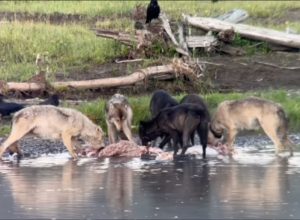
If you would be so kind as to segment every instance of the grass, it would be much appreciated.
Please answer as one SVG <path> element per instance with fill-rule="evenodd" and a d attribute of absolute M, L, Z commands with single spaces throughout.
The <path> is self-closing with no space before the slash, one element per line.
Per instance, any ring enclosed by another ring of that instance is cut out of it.
<path fill-rule="evenodd" d="M 111 59 L 126 53 L 127 49 L 119 43 L 112 40 L 96 37 L 93 32 L 82 26 L 77 25 L 59 26 L 47 24 L 26 22 L 26 23 L 13 22 L 15 23 L 1 24 L 0 35 L 0 59 L 1 64 L 0 69 L 0 80 L 11 80 L 22 81 L 26 80 L 35 73 L 35 58 L 37 53 L 48 53 L 50 64 L 51 72 L 57 72 L 59 71 L 68 73 L 71 67 L 82 67 L 86 65 L 94 65 L 106 62 Z"/>
<path fill-rule="evenodd" d="M 10 133 L 11 127 L 11 125 L 1 125 L 0 128 L 0 137 L 6 136 L 6 135 Z"/>
<path fill-rule="evenodd" d="M 19 12 L 27 12 L 32 14 L 36 13 L 49 14 L 59 13 L 68 14 L 76 14 L 85 15 L 88 17 L 102 16 L 101 17 L 120 15 L 129 15 L 137 4 L 141 4 L 146 7 L 150 1 L 146 1 L 4 1 L 0 2 L 0 11 Z M 162 10 L 169 14 L 174 19 L 180 19 L 182 13 L 204 16 L 215 16 L 226 12 L 235 8 L 239 8 L 247 10 L 251 16 L 258 17 L 274 17 L 281 16 L 285 10 L 300 8 L 300 2 L 294 1 L 220 1 L 214 4 L 209 1 L 175 1 L 159 1 Z"/>
<path fill-rule="evenodd" d="M 61 72 L 68 74 L 74 70 L 81 69 L 103 63 L 127 53 L 128 49 L 115 41 L 96 37 L 86 24 L 72 24 L 52 25 L 48 23 L 20 22 L 14 22 L 10 23 L 1 23 L 0 34 L 0 80 L 11 81 L 26 81 L 36 72 L 35 61 L 35 57 L 37 53 L 48 53 L 51 62 L 50 71 L 54 73 Z M 89 19 L 99 16 L 104 18 L 97 21 L 94 25 L 99 28 L 114 29 L 125 31 L 133 31 L 133 23 L 129 15 L 137 4 L 147 5 L 149 1 L 145 1 L 0 1 L 0 12 L 25 12 L 31 14 L 39 13 L 42 14 L 55 14 L 59 13 L 84 15 Z M 235 8 L 239 8 L 247 10 L 252 18 L 265 18 L 269 20 L 273 18 L 277 18 L 284 15 L 290 9 L 294 10 L 300 7 L 300 2 L 294 1 L 220 1 L 214 4 L 208 1 L 160 1 L 161 8 L 173 19 L 181 19 L 181 13 L 203 16 L 214 16 L 222 14 Z M 266 44 L 260 45 L 258 49 L 251 42 L 237 38 L 235 45 L 244 47 L 249 55 L 258 52 L 267 52 L 267 48 Z M 153 50 L 159 54 L 170 56 L 174 55 L 174 50 L 167 51 L 163 50 L 161 45 L 157 44 L 153 44 Z M 298 22 L 289 23 L 290 27 L 299 31 L 300 26 Z M 285 29 L 286 23 L 273 25 L 277 29 Z"/>

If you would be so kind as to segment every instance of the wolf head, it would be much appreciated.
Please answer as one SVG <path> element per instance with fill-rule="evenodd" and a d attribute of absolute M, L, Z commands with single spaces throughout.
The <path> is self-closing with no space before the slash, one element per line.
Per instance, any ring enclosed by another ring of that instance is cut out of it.
<path fill-rule="evenodd" d="M 147 146 L 149 143 L 151 141 L 156 138 L 156 137 L 160 135 L 158 133 L 157 134 L 158 130 L 155 126 L 155 124 L 151 121 L 145 122 L 147 121 L 140 121 L 139 128 L 139 136 L 141 140 L 143 146 Z"/>
<path fill-rule="evenodd" d="M 94 128 L 89 130 L 89 132 L 85 138 L 86 141 L 93 146 L 94 149 L 100 149 L 104 144 L 104 139 L 103 141 L 104 134 L 103 129 L 102 131 L 101 127 L 94 125 Z"/>
<path fill-rule="evenodd" d="M 108 109 L 108 121 L 114 125 L 118 131 L 120 131 L 122 130 L 122 126 L 123 122 L 127 119 L 127 111 L 128 105 L 123 103 L 111 103 Z"/>

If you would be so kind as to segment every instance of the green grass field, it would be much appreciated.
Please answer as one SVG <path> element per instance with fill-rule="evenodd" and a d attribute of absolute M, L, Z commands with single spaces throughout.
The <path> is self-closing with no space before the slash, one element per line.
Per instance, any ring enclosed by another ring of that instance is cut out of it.
<path fill-rule="evenodd" d="M 146 1 L 4 1 L 0 2 L 0 11 L 19 12 L 50 14 L 56 13 L 71 14 L 78 14 L 85 15 L 89 17 L 102 16 L 100 17 L 119 15 L 129 15 L 134 7 L 138 4 L 144 5 L 146 7 L 150 1 Z M 208 16 L 214 16 L 220 14 L 237 7 L 248 11 L 251 17 L 273 17 L 282 15 L 286 9 L 291 9 L 300 8 L 300 2 L 294 1 L 220 1 L 214 4 L 209 1 L 160 1 L 159 3 L 162 9 L 170 15 L 174 19 L 179 18 L 183 12 L 193 15 Z"/>
<path fill-rule="evenodd" d="M 147 7 L 148 1 L 0 1 L 0 12 L 13 12 L 35 14 L 37 13 L 42 14 L 54 15 L 58 13 L 83 15 L 84 19 L 89 20 L 98 16 L 102 18 L 95 23 L 91 24 L 85 22 L 79 23 L 72 23 L 57 25 L 52 25 L 48 22 L 44 23 L 33 22 L 5 22 L 1 23 L 0 34 L 0 54 L 1 58 L 0 73 L 0 80 L 13 81 L 25 81 L 34 75 L 36 69 L 34 61 L 37 53 L 48 53 L 51 62 L 50 71 L 54 74 L 59 71 L 67 74 L 71 74 L 71 69 L 88 67 L 110 61 L 127 53 L 128 49 L 114 41 L 95 37 L 94 33 L 89 30 L 91 26 L 110 29 L 115 29 L 125 31 L 133 31 L 133 22 L 130 17 L 132 11 L 138 3 Z M 214 16 L 222 14 L 236 8 L 241 8 L 248 11 L 251 19 L 254 18 L 257 25 L 264 26 L 258 22 L 261 20 L 267 21 L 268 26 L 284 31 L 288 24 L 283 20 L 278 23 L 277 19 L 288 14 L 288 10 L 295 10 L 300 7 L 300 2 L 296 1 L 222 1 L 213 4 L 209 1 L 160 1 L 161 8 L 174 20 L 180 20 L 182 13 L 203 16 Z M 299 30 L 300 22 L 290 22 L 289 27 Z"/>
<path fill-rule="evenodd" d="M 0 30 L 0 54 L 2 62 L 0 68 L 0 79 L 10 81 L 10 80 L 21 81 L 26 80 L 35 73 L 36 68 L 35 63 L 35 58 L 37 53 L 48 53 L 50 64 L 51 72 L 63 72 L 68 73 L 70 68 L 78 67 L 82 68 L 83 66 L 103 63 L 115 57 L 126 53 L 127 49 L 119 43 L 112 40 L 96 37 L 94 33 L 86 28 L 78 25 L 58 26 L 47 24 L 26 22 L 26 23 L 15 22 L 11 23 L 2 24 Z"/>

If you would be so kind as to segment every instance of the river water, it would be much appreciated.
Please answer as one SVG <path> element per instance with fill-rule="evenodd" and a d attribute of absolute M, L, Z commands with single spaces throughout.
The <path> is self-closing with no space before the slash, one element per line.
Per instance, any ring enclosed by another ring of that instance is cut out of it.
<path fill-rule="evenodd" d="M 43 218 L 96 218 L 161 219 L 202 218 L 206 219 L 235 218 L 269 218 L 300 219 L 300 152 L 296 151 L 294 157 L 289 157 L 285 154 L 280 157 L 276 157 L 271 142 L 264 137 L 253 137 L 251 138 L 239 138 L 237 145 L 237 153 L 232 159 L 219 155 L 212 149 L 208 149 L 208 158 L 202 161 L 201 156 L 192 156 L 183 160 L 171 161 L 144 161 L 138 158 L 107 158 L 101 159 L 83 158 L 78 161 L 71 161 L 67 152 L 41 155 L 36 158 L 24 159 L 18 164 L 6 161 L 0 163 L 0 218 L 10 219 Z M 299 136 L 293 135 L 294 141 L 299 142 Z M 193 147 L 201 152 L 201 148 Z"/>

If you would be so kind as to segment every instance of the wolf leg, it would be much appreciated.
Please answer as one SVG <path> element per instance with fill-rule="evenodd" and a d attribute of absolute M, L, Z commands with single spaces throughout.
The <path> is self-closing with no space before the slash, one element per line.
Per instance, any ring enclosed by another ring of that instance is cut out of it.
<path fill-rule="evenodd" d="M 289 148 L 290 156 L 293 156 L 294 148 L 295 144 L 286 136 L 286 138 L 284 142 L 284 146 L 287 146 Z"/>
<path fill-rule="evenodd" d="M 261 123 L 261 127 L 262 127 L 264 131 L 273 142 L 275 146 L 275 149 L 276 155 L 284 150 L 284 148 L 283 144 L 276 131 L 277 126 L 274 127 L 274 124 L 266 123 Z"/>
<path fill-rule="evenodd" d="M 207 122 L 204 122 L 200 123 L 200 124 L 198 128 L 198 134 L 200 138 L 200 142 L 202 146 L 202 149 L 203 153 L 202 158 L 205 159 L 206 157 L 206 151 L 208 139 L 208 124 Z"/>
<path fill-rule="evenodd" d="M 171 136 L 169 135 L 167 135 L 163 137 L 163 139 L 159 145 L 159 148 L 162 149 L 163 149 L 164 146 L 171 140 Z"/>
<path fill-rule="evenodd" d="M 6 150 L 9 147 L 15 143 L 28 133 L 29 133 L 32 128 L 31 128 L 25 125 L 29 124 L 27 122 L 23 124 L 21 122 L 17 124 L 13 124 L 13 127 L 11 132 L 9 136 L 2 145 L 0 149 L 0 158 L 1 158 L 3 154 Z"/>
<path fill-rule="evenodd" d="M 123 131 L 125 135 L 129 141 L 134 142 L 132 136 L 131 128 L 130 127 L 130 123 L 129 123 L 126 121 L 124 121 L 122 125 Z"/>
<path fill-rule="evenodd" d="M 227 140 L 228 149 L 232 154 L 234 151 L 234 147 L 233 147 L 235 139 L 237 133 L 236 129 L 228 129 L 228 133 Z"/>
<path fill-rule="evenodd" d="M 173 158 L 175 158 L 177 154 L 178 150 L 179 134 L 175 131 L 174 130 L 170 132 L 170 135 L 173 141 L 173 150 L 174 148 Z"/>
<path fill-rule="evenodd" d="M 64 144 L 68 150 L 70 154 L 73 158 L 73 159 L 77 160 L 78 158 L 78 157 L 74 150 L 72 145 L 73 145 L 72 139 L 71 135 L 66 132 L 65 132 L 63 133 L 62 134 L 62 139 Z"/>
<path fill-rule="evenodd" d="M 184 155 L 186 151 L 189 146 L 189 140 L 191 136 L 191 131 L 185 129 L 183 132 L 182 137 L 182 147 L 181 156 L 183 156 Z"/>
<path fill-rule="evenodd" d="M 15 153 L 17 153 L 17 156 L 19 160 L 23 155 L 21 150 L 19 146 L 18 147 L 18 142 L 13 143 L 12 145 L 10 145 L 8 149 L 9 149 L 9 154 L 12 155 Z"/>
<path fill-rule="evenodd" d="M 111 144 L 116 143 L 117 137 L 117 132 L 116 128 L 112 124 L 108 122 L 107 125 L 108 130 L 109 142 Z"/>

